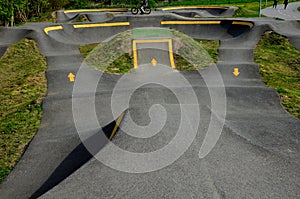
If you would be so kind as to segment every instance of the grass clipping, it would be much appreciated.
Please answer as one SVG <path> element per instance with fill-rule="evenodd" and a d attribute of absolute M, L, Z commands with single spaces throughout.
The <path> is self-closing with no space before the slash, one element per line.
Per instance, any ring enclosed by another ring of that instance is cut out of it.
<path fill-rule="evenodd" d="M 124 74 L 129 72 L 133 68 L 132 35 L 132 30 L 129 30 L 118 35 L 110 41 L 105 43 L 86 45 L 80 47 L 80 52 L 84 55 L 86 64 L 91 66 L 103 72 L 117 74 Z M 176 30 L 170 30 L 172 34 L 173 52 L 175 60 L 176 69 L 181 70 L 198 70 L 212 65 L 215 61 L 205 49 L 201 43 Z M 216 47 L 214 51 L 218 51 Z M 212 54 L 216 54 L 216 52 L 212 52 Z M 156 39 L 155 37 L 150 39 Z"/>

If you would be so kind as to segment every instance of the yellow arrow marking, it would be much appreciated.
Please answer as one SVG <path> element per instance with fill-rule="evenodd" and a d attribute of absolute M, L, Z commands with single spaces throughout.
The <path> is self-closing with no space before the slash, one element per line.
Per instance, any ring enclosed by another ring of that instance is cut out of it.
<path fill-rule="evenodd" d="M 234 70 L 233 74 L 236 76 L 238 76 L 240 74 L 239 69 L 240 68 L 234 68 Z"/>
<path fill-rule="evenodd" d="M 74 82 L 75 80 L 75 75 L 73 73 L 69 73 L 68 77 L 70 81 L 70 82 Z"/>
<path fill-rule="evenodd" d="M 156 59 L 153 58 L 151 62 L 154 67 L 155 65 L 156 67 L 157 63 Z"/>

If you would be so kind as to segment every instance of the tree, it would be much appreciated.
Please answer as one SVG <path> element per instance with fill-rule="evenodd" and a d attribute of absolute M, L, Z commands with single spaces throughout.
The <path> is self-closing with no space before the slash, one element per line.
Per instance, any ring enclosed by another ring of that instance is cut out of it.
<path fill-rule="evenodd" d="M 40 16 L 44 9 L 49 7 L 49 5 L 50 5 L 48 0 L 16 0 L 12 1 L 8 0 L 0 0 L 0 25 L 11 26 L 12 26 L 16 23 L 25 22 L 30 18 L 36 16 Z"/>
<path fill-rule="evenodd" d="M 35 16 L 40 16 L 43 12 L 45 10 L 49 8 L 50 4 L 48 0 L 30 0 L 30 8 L 33 13 L 31 13 Z"/>
<path fill-rule="evenodd" d="M 0 19 L 1 23 L 5 25 L 6 26 L 13 25 L 14 23 L 14 7 L 13 2 L 9 2 L 8 0 L 0 0 Z"/>
<path fill-rule="evenodd" d="M 65 8 L 63 7 L 70 3 L 70 1 L 68 0 L 48 0 L 51 8 L 53 9 L 51 10 L 55 10 Z"/>

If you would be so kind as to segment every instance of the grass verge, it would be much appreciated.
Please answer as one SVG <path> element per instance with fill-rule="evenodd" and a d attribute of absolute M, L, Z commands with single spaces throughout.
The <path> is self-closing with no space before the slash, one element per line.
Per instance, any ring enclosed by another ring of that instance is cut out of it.
<path fill-rule="evenodd" d="M 266 32 L 263 36 L 259 42 L 255 51 L 255 60 L 260 66 L 260 70 L 263 80 L 268 87 L 275 88 L 281 97 L 282 103 L 288 112 L 300 119 L 300 52 L 296 49 L 289 43 L 288 39 L 284 37 L 273 32 Z"/>
<path fill-rule="evenodd" d="M 45 79 L 46 62 L 45 58 L 40 54 L 36 45 L 33 41 L 26 39 L 11 46 L 0 60 L 0 126 L 0 183 L 8 175 L 20 158 L 27 145 L 33 137 L 37 131 L 40 123 L 42 112 L 41 102 L 46 93 L 46 77 Z"/>

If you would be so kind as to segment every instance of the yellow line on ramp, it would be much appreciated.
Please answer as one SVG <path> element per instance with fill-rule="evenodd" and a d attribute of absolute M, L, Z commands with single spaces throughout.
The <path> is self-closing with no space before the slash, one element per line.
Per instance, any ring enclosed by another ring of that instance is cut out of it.
<path fill-rule="evenodd" d="M 123 118 L 124 118 L 125 112 L 123 112 L 118 118 L 115 125 L 113 130 L 109 138 L 110 141 L 112 138 L 113 138 L 117 131 L 119 127 L 121 122 L 122 122 Z"/>
<path fill-rule="evenodd" d="M 169 54 L 171 66 L 171 68 L 175 68 L 175 65 L 173 53 L 173 49 L 172 40 L 171 39 L 168 41 L 169 45 Z"/>
<path fill-rule="evenodd" d="M 134 63 L 134 67 L 135 69 L 138 68 L 137 53 L 136 44 L 137 46 L 137 41 L 135 40 L 133 40 L 133 49 Z"/>
<path fill-rule="evenodd" d="M 163 11 L 173 10 L 186 9 L 220 9 L 227 10 L 228 8 L 229 7 L 215 6 L 181 6 L 179 7 L 172 7 L 162 8 Z"/>
<path fill-rule="evenodd" d="M 240 21 L 233 21 L 232 24 L 235 25 L 245 25 L 250 27 L 251 29 L 253 27 L 253 23 L 252 22 Z"/>
<path fill-rule="evenodd" d="M 161 21 L 161 25 L 217 25 L 221 24 L 221 21 L 217 21 L 211 20 L 213 21 Z M 233 20 L 232 25 L 245 25 L 250 27 L 251 28 L 253 27 L 253 23 L 252 22 L 242 21 L 234 21 Z"/>
<path fill-rule="evenodd" d="M 221 21 L 162 21 L 161 24 L 164 25 L 200 25 L 198 24 L 203 25 L 216 25 L 221 24 Z"/>
<path fill-rule="evenodd" d="M 129 26 L 130 24 L 130 22 L 115 22 L 113 23 L 108 23 L 92 24 L 81 24 L 73 25 L 73 27 L 77 29 L 78 28 L 86 28 L 101 27 L 107 27 L 122 26 Z"/>
<path fill-rule="evenodd" d="M 70 13 L 76 13 L 91 12 L 124 12 L 128 10 L 126 9 L 80 9 L 76 10 L 68 10 L 64 11 L 65 14 Z"/>
<path fill-rule="evenodd" d="M 48 35 L 49 32 L 52 31 L 57 30 L 61 30 L 64 28 L 61 26 L 54 26 L 50 27 L 44 28 L 44 32 Z"/>

